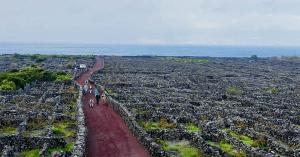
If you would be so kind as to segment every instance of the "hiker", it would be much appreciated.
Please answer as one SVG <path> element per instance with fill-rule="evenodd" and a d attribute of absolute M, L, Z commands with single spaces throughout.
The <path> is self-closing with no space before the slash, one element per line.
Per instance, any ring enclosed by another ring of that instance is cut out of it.
<path fill-rule="evenodd" d="M 104 104 L 106 103 L 106 97 L 104 92 L 102 92 L 101 97 L 101 103 Z"/>
<path fill-rule="evenodd" d="M 101 104 L 104 104 L 104 100 L 103 102 L 105 95 L 105 90 L 104 86 L 100 86 L 100 92 L 99 97 L 100 95 Z"/>
<path fill-rule="evenodd" d="M 93 99 L 90 99 L 89 104 L 89 105 L 92 109 L 94 105 L 94 103 Z"/>
<path fill-rule="evenodd" d="M 83 94 L 86 95 L 88 90 L 88 88 L 87 84 L 85 84 L 83 90 Z"/>
<path fill-rule="evenodd" d="M 94 92 L 97 103 L 97 106 L 99 104 L 100 96 L 100 94 L 96 88 L 95 88 Z"/>
<path fill-rule="evenodd" d="M 90 85 L 90 94 L 92 94 L 92 85 Z"/>

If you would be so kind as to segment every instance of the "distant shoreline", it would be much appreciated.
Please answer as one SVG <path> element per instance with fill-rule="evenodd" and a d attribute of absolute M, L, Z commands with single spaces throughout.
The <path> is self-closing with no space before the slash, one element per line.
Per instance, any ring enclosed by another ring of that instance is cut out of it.
<path fill-rule="evenodd" d="M 118 56 L 191 56 L 200 57 L 204 56 L 215 57 L 249 57 L 253 55 L 260 57 L 300 56 L 300 47 L 289 47 L 287 46 L 283 47 L 261 46 L 225 46 L 185 45 L 124 45 L 102 44 L 44 44 L 10 43 L 0 43 L 0 54 L 12 54 L 16 53 L 21 54 L 53 54 L 76 55 L 105 55 L 109 56 L 113 55 Z"/>

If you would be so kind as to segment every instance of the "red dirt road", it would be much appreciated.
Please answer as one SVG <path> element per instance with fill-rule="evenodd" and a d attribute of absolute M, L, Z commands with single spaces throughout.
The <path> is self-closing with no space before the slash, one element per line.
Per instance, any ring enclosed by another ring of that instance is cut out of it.
<path fill-rule="evenodd" d="M 133 136 L 133 135 L 120 116 L 112 109 L 107 105 L 101 104 L 97 105 L 93 92 L 92 94 L 88 93 L 89 94 L 83 95 L 84 109 L 87 124 L 88 134 L 86 144 L 86 153 L 88 157 L 150 157 L 149 153 L 147 152 L 141 144 L 139 144 L 137 138 Z M 83 74 L 80 77 L 77 81 L 82 87 L 85 81 L 90 77 L 92 73 L 98 71 L 104 67 L 104 60 L 98 57 L 96 63 L 93 67 Z M 93 108 L 89 107 L 89 99 L 93 99 L 95 103 Z"/>

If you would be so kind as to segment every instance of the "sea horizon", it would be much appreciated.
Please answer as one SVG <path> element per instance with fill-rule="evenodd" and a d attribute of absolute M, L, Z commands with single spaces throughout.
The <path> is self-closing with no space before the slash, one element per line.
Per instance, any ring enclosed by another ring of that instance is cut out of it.
<path fill-rule="evenodd" d="M 78 55 L 104 55 L 111 56 L 109 55 L 124 56 L 176 56 L 215 57 L 249 57 L 253 55 L 257 55 L 259 57 L 269 57 L 292 56 L 300 56 L 300 46 L 263 46 L 219 45 L 194 45 L 184 44 L 180 45 L 140 44 L 96 44 L 57 43 L 20 43 L 4 42 L 0 42 L 0 54 L 12 54 L 16 53 L 21 54 L 49 54 Z"/>

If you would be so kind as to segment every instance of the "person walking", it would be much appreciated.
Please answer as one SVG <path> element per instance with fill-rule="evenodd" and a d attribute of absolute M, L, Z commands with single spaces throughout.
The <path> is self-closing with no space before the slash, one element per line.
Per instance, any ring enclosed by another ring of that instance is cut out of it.
<path fill-rule="evenodd" d="M 86 83 L 83 88 L 83 94 L 86 95 L 88 91 L 88 87 Z"/>
<path fill-rule="evenodd" d="M 93 108 L 94 104 L 93 98 L 92 100 L 91 98 L 89 102 L 90 108 Z"/>
<path fill-rule="evenodd" d="M 101 97 L 101 103 L 104 104 L 106 103 L 106 96 L 104 92 L 102 92 Z"/>
<path fill-rule="evenodd" d="M 101 86 L 100 90 L 100 94 L 99 94 L 101 102 L 101 104 L 105 104 L 106 97 L 105 94 L 105 86 Z"/>
<path fill-rule="evenodd" d="M 90 94 L 92 94 L 92 85 L 90 85 Z"/>
<path fill-rule="evenodd" d="M 95 88 L 94 92 L 96 100 L 97 105 L 99 105 L 100 95 L 100 93 L 99 93 L 97 88 Z"/>

